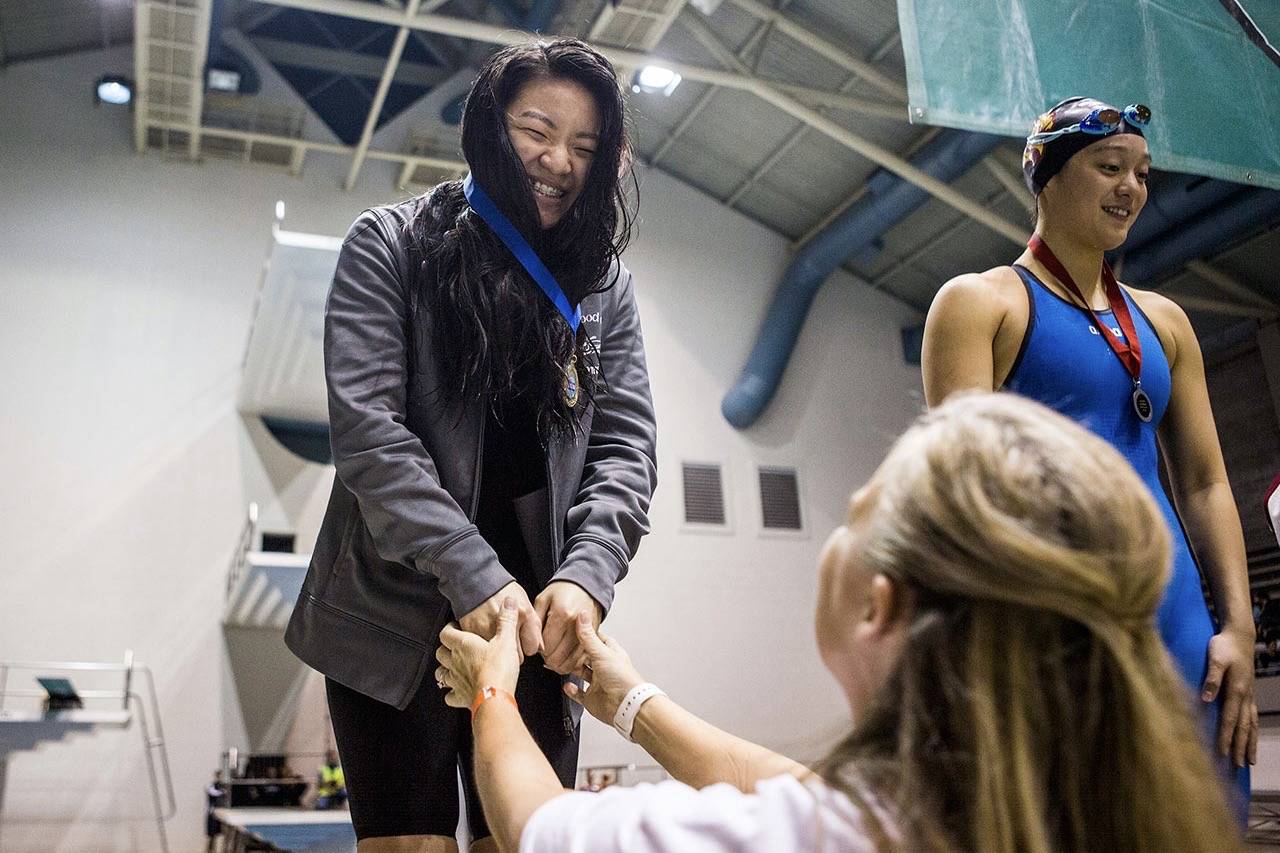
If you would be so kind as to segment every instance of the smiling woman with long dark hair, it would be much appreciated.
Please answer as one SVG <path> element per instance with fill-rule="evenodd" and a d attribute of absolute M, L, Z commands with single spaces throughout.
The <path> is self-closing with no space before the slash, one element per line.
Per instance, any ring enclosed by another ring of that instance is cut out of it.
<path fill-rule="evenodd" d="M 442 183 L 420 198 L 363 212 L 345 240 L 327 305 L 325 351 L 332 439 L 337 476 L 308 576 L 286 635 L 291 649 L 326 676 L 330 708 L 360 850 L 453 851 L 459 815 L 456 774 L 461 771 L 473 850 L 493 849 L 471 778 L 471 741 L 466 715 L 445 706 L 442 688 L 428 676 L 441 629 L 452 619 L 483 637 L 495 632 L 501 601 L 515 600 L 523 660 L 517 692 L 525 721 L 565 786 L 576 776 L 579 718 L 560 690 L 583 656 L 575 626 L 580 615 L 598 626 L 644 533 L 655 480 L 654 420 L 631 275 L 619 260 L 633 223 L 625 191 L 631 156 L 618 80 L 608 61 L 578 40 L 516 45 L 495 53 L 480 72 L 463 109 L 462 150 L 471 171 L 465 180 Z"/>
<path fill-rule="evenodd" d="M 468 97 L 462 127 L 462 149 L 474 179 L 483 187 L 532 246 L 574 304 L 612 286 L 620 268 L 615 264 L 630 239 L 632 219 L 621 174 L 630 164 L 623 100 L 611 65 L 580 42 L 565 40 L 545 47 L 521 46 L 501 51 L 483 68 Z M 592 342 L 583 334 L 575 341 L 553 306 L 536 287 L 531 287 L 496 235 L 466 203 L 461 182 L 448 182 L 423 198 L 412 224 L 414 258 L 422 297 L 441 323 L 436 345 L 443 358 L 459 367 L 461 380 L 445 390 L 465 396 L 532 391 L 542 420 L 559 428 L 571 424 L 571 413 L 557 392 L 562 378 L 556 368 L 575 355 L 579 364 L 585 362 Z M 571 110 L 586 91 L 598 111 L 598 129 L 571 138 L 571 156 L 586 166 L 557 174 L 540 166 L 539 159 L 551 135 L 567 132 L 538 105 L 540 100 Z M 585 375 L 584 389 L 592 388 L 591 376 Z"/>

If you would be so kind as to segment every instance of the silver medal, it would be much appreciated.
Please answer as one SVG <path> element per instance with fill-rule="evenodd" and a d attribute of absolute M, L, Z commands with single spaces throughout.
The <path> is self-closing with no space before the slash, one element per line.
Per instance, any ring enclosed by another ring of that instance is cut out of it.
<path fill-rule="evenodd" d="M 1136 385 L 1132 395 L 1132 401 L 1133 407 L 1138 417 L 1144 422 L 1151 422 L 1153 414 L 1153 407 L 1150 398 L 1140 386 Z"/>

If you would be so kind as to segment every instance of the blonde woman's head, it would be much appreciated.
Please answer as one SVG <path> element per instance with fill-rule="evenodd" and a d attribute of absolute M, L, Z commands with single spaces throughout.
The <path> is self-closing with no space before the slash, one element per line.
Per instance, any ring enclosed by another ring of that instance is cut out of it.
<path fill-rule="evenodd" d="M 848 698 L 856 730 L 820 768 L 827 779 L 850 788 L 852 773 L 895 803 L 907 838 L 913 846 L 998 851 L 1220 849 L 1232 832 L 1217 784 L 1189 716 L 1185 693 L 1155 630 L 1154 617 L 1170 569 L 1170 537 L 1161 513 L 1135 472 L 1116 450 L 1075 423 L 1035 403 L 1009 394 L 960 395 L 921 417 L 897 442 L 868 484 L 851 498 L 848 523 L 833 533 L 823 553 L 816 629 L 822 657 Z M 1170 793 L 1194 800 L 1194 809 L 1178 814 L 1166 809 Z"/>

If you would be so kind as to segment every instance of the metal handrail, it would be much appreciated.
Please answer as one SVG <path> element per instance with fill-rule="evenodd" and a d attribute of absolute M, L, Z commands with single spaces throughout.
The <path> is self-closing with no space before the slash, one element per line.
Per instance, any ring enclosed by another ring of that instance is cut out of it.
<path fill-rule="evenodd" d="M 54 669 L 70 671 L 126 671 L 132 664 L 127 662 L 122 664 L 91 662 L 42 661 L 26 662 L 16 661 L 14 662 L 0 662 L 0 666 L 16 669 L 32 670 L 37 669 Z"/>
<path fill-rule="evenodd" d="M 243 575 L 247 564 L 248 553 L 252 551 L 257 538 L 259 513 L 259 508 L 257 502 L 251 502 L 248 506 L 246 522 L 242 528 L 240 537 L 232 563 L 228 573 L 225 595 L 229 602 L 240 579 Z"/>
<path fill-rule="evenodd" d="M 76 689 L 76 695 L 83 699 L 118 699 L 125 695 L 120 690 L 94 690 Z M 31 689 L 17 688 L 6 691 L 6 695 L 10 697 L 23 698 L 40 698 L 48 695 L 46 691 Z"/>
<path fill-rule="evenodd" d="M 121 672 L 125 678 L 122 690 L 77 690 L 77 695 L 85 699 L 121 699 L 123 710 L 136 713 L 142 738 L 158 832 L 162 851 L 169 852 L 165 822 L 173 818 L 177 810 L 172 775 L 168 759 L 153 672 L 148 666 L 136 663 L 131 649 L 126 651 L 123 664 L 76 661 L 0 662 L 0 710 L 4 709 L 6 697 L 35 698 L 45 696 L 46 692 L 23 688 L 8 689 L 8 674 L 12 670 L 78 672 Z M 142 674 L 145 684 L 145 699 L 133 689 L 133 675 L 135 671 Z M 150 720 L 154 720 L 155 736 L 151 733 Z M 156 759 L 154 752 L 159 754 L 159 774 Z M 162 790 L 160 776 L 164 779 Z"/>
<path fill-rule="evenodd" d="M 176 815 L 176 802 L 170 767 L 168 761 L 162 722 L 158 705 L 157 691 L 155 687 L 153 674 L 149 667 L 137 667 L 145 679 L 147 687 L 146 691 L 151 701 L 152 712 L 155 721 L 156 737 L 148 745 L 159 749 L 161 758 L 161 768 L 164 774 L 168 803 L 168 808 L 164 813 L 166 821 Z"/>

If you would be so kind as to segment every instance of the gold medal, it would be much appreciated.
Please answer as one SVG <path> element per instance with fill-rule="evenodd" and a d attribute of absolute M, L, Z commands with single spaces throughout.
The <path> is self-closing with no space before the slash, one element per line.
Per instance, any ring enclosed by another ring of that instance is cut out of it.
<path fill-rule="evenodd" d="M 578 374 L 576 368 L 576 353 L 571 358 L 564 371 L 563 396 L 565 402 L 571 409 L 576 407 L 579 399 L 580 390 Z"/>

